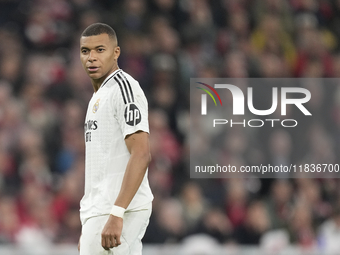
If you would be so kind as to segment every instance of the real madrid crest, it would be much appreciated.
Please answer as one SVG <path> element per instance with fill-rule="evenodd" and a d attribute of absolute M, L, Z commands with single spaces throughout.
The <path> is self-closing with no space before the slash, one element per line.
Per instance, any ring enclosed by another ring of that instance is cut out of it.
<path fill-rule="evenodd" d="M 93 108 L 93 113 L 96 113 L 99 108 L 99 103 L 100 99 L 98 99 L 94 105 Z"/>

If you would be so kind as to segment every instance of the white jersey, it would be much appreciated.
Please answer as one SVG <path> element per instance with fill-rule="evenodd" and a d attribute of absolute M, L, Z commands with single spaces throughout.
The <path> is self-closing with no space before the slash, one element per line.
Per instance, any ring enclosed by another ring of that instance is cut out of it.
<path fill-rule="evenodd" d="M 88 106 L 84 128 L 85 128 L 85 142 L 86 146 L 85 159 L 85 193 L 80 203 L 80 216 L 82 224 L 89 218 L 95 216 L 109 214 L 119 193 L 126 168 L 130 155 L 124 140 L 127 135 L 140 131 L 149 132 L 148 119 L 148 107 L 146 98 L 138 82 L 129 75 L 120 69 L 118 69 L 107 77 L 97 92 L 93 94 Z M 127 209 L 132 210 L 137 209 L 151 202 L 153 198 L 149 185 L 146 172 L 143 180 L 139 188 Z"/>

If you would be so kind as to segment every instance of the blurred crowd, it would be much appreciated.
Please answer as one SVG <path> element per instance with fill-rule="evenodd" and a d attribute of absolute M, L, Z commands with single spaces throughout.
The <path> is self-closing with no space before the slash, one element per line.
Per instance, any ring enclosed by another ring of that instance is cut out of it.
<path fill-rule="evenodd" d="M 281 246 L 283 241 L 304 247 L 340 250 L 340 192 L 338 179 L 189 179 L 189 104 L 190 78 L 234 77 L 239 78 L 264 77 L 304 77 L 323 78 L 340 77 L 340 0 L 115 0 L 1 0 L 0 7 L 0 243 L 12 243 L 22 245 L 41 245 L 53 243 L 77 243 L 81 229 L 79 218 L 79 204 L 84 188 L 84 121 L 87 104 L 93 92 L 92 86 L 79 61 L 79 36 L 86 27 L 95 22 L 105 22 L 116 30 L 122 53 L 119 59 L 119 66 L 139 81 L 148 98 L 152 161 L 149 167 L 149 181 L 155 197 L 150 224 L 144 239 L 144 243 L 179 243 L 189 236 L 202 233 L 223 244 L 259 245 L 277 239 L 276 244 Z M 260 145 L 249 150 L 250 143 L 240 130 L 226 134 L 224 155 L 226 161 L 241 160 L 246 163 L 269 162 L 278 164 L 294 162 L 298 157 L 325 163 L 338 163 L 340 135 L 340 86 L 309 86 L 316 96 L 310 103 L 316 115 L 308 133 L 300 137 L 294 137 L 286 131 L 274 128 L 257 138 Z"/>

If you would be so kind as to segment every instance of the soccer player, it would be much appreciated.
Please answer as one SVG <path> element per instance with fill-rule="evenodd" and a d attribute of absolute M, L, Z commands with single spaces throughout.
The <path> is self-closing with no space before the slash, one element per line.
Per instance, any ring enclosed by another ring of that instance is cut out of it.
<path fill-rule="evenodd" d="M 141 241 L 150 219 L 152 196 L 147 177 L 147 168 L 150 161 L 148 114 L 147 100 L 137 81 L 118 67 L 117 61 L 120 52 L 115 31 L 108 25 L 100 23 L 95 23 L 86 28 L 83 32 L 80 39 L 80 57 L 83 67 L 90 78 L 94 89 L 94 93 L 89 103 L 84 126 L 85 130 L 86 157 L 85 161 L 85 193 L 80 203 L 80 216 L 82 224 L 82 232 L 78 247 L 81 255 L 97 255 L 101 254 L 130 255 L 142 254 L 142 245 Z"/>

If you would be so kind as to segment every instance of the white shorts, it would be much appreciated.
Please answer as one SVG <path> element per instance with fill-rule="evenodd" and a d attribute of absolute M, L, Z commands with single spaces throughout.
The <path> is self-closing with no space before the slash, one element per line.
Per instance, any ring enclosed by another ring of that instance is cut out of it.
<path fill-rule="evenodd" d="M 104 249 L 101 244 L 101 234 L 104 227 L 110 215 L 105 215 L 93 217 L 89 218 L 82 227 L 82 234 L 80 240 L 80 255 L 142 255 L 142 244 L 141 240 L 145 233 L 147 227 L 149 223 L 149 219 L 151 214 L 152 209 L 152 205 L 151 203 L 142 209 L 134 211 L 125 211 L 123 218 L 123 226 L 121 238 L 120 239 L 122 244 L 109 250 Z"/>

